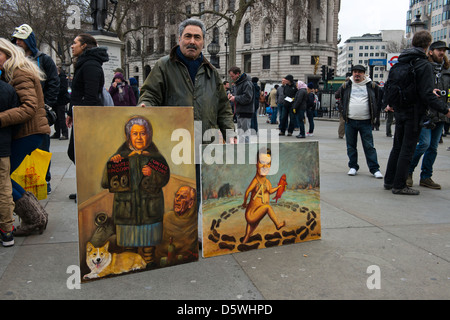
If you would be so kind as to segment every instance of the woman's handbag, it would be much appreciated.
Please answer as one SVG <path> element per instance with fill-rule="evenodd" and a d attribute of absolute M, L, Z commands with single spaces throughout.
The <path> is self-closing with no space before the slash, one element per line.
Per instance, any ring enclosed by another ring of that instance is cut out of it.
<path fill-rule="evenodd" d="M 46 114 L 48 121 L 49 126 L 51 126 L 55 124 L 57 120 L 57 116 L 55 112 L 52 108 L 47 105 L 45 105 Z"/>

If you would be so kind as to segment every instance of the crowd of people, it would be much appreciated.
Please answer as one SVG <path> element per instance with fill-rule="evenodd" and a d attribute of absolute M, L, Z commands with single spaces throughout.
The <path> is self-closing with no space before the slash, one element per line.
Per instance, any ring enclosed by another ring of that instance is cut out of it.
<path fill-rule="evenodd" d="M 14 245 L 14 236 L 26 236 L 37 233 L 42 234 L 47 227 L 48 219 L 47 212 L 33 193 L 24 189 L 18 182 L 11 178 L 11 174 L 19 167 L 25 158 L 38 148 L 44 151 L 50 152 L 50 139 L 68 140 L 72 121 L 72 105 L 102 106 L 100 97 L 104 84 L 103 62 L 109 61 L 106 48 L 99 47 L 94 37 L 88 34 L 80 34 L 73 40 L 72 51 L 75 61 L 75 73 L 73 79 L 69 79 L 61 66 L 57 67 L 51 57 L 39 51 L 34 31 L 29 25 L 24 24 L 14 29 L 11 40 L 0 38 L 0 192 L 0 240 L 5 247 Z M 129 85 L 120 73 L 116 73 L 110 89 L 111 98 L 119 105 L 135 106 L 139 93 L 136 89 L 136 80 L 132 78 Z M 47 194 L 51 194 L 51 170 L 49 165 L 45 178 L 47 185 Z M 74 161 L 73 131 L 69 140 L 68 157 Z M 49 111 L 56 113 L 56 121 L 51 123 L 48 115 Z M 20 226 L 14 227 L 14 212 L 20 219 Z M 54 125 L 54 132 L 51 136 L 50 125 Z M 69 80 L 70 81 L 71 95 L 69 91 Z"/>
<path fill-rule="evenodd" d="M 320 107 L 320 101 L 318 97 L 318 90 L 313 83 L 305 84 L 303 81 L 295 80 L 292 75 L 288 75 L 281 80 L 281 85 L 277 84 L 266 91 L 262 90 L 258 84 L 259 79 L 256 77 L 251 78 L 238 67 L 235 66 L 229 69 L 229 76 L 232 81 L 231 87 L 229 82 L 225 80 L 224 85 L 227 91 L 233 112 L 238 131 L 238 136 L 244 139 L 237 139 L 241 142 L 248 143 L 250 135 L 258 133 L 257 120 L 257 116 L 262 117 L 267 117 L 266 123 L 278 125 L 279 133 L 280 136 L 292 136 L 295 130 L 299 130 L 298 138 L 312 137 L 314 134 L 314 117 L 316 117 Z M 305 131 L 305 123 L 307 119 L 309 125 L 308 132 Z"/>
<path fill-rule="evenodd" d="M 225 143 L 249 143 L 251 135 L 258 132 L 258 116 L 267 116 L 267 123 L 278 126 L 280 136 L 294 136 L 301 139 L 313 136 L 315 128 L 314 118 L 321 105 L 314 84 L 297 80 L 290 74 L 283 78 L 280 84 L 264 92 L 258 85 L 259 79 L 248 75 L 235 65 L 227 71 L 231 82 L 223 82 L 218 72 L 202 54 L 206 30 L 202 22 L 195 19 L 187 19 L 179 25 L 179 41 L 169 54 L 158 61 L 140 89 L 135 78 L 126 79 L 123 70 L 117 68 L 108 91 L 104 90 L 105 80 L 102 65 L 109 60 L 107 49 L 99 46 L 93 35 L 83 33 L 76 36 L 71 47 L 74 67 L 73 78 L 68 79 L 61 67 L 57 68 L 52 59 L 37 49 L 35 34 L 29 25 L 20 25 L 13 33 L 12 41 L 0 37 L 0 184 L 0 236 L 4 246 L 14 245 L 14 236 L 25 236 L 46 230 L 48 214 L 33 194 L 24 190 L 10 175 L 21 164 L 25 157 L 38 148 L 49 151 L 51 139 L 69 140 L 67 154 L 75 165 L 72 111 L 72 106 L 105 106 L 105 94 L 110 96 L 109 105 L 122 106 L 194 106 L 194 120 L 202 122 L 202 138 L 206 131 L 211 129 L 220 131 Z M 450 111 L 447 106 L 449 97 L 450 79 L 449 62 L 445 54 L 449 49 L 443 41 L 432 43 L 430 33 L 423 31 L 414 34 L 413 47 L 401 53 L 399 61 L 415 61 L 417 97 L 414 107 L 403 109 L 385 105 L 388 116 L 386 136 L 392 136 L 391 125 L 395 117 L 394 139 L 384 179 L 384 187 L 396 194 L 418 195 L 419 191 L 412 189 L 412 173 L 423 155 L 420 185 L 434 189 L 441 189 L 431 178 L 439 140 L 448 130 Z M 349 171 L 348 175 L 355 176 L 359 170 L 357 144 L 358 134 L 361 138 L 368 168 L 375 178 L 382 179 L 372 133 L 379 120 L 379 108 L 383 101 L 383 89 L 368 77 L 364 65 L 352 66 L 352 74 L 336 93 L 340 108 L 341 123 L 346 130 L 339 129 L 339 138 L 346 138 Z M 57 113 L 53 136 L 47 117 L 48 108 Z M 13 211 L 20 217 L 20 226 L 14 227 Z M 51 193 L 50 165 L 47 174 L 48 193 Z M 200 168 L 197 164 L 197 184 L 200 184 Z M 197 207 L 201 202 L 200 194 L 197 193 Z M 76 194 L 71 194 L 69 198 L 76 199 Z M 308 131 L 304 128 L 307 120 Z"/>

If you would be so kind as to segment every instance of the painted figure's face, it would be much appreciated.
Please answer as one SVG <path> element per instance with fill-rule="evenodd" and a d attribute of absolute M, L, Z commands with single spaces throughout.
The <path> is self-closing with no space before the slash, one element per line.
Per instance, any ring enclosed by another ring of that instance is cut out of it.
<path fill-rule="evenodd" d="M 178 191 L 175 196 L 174 206 L 174 210 L 178 215 L 182 215 L 183 214 L 189 209 L 192 207 L 194 199 L 191 197 L 191 193 L 190 188 L 186 187 L 181 187 Z"/>
<path fill-rule="evenodd" d="M 131 142 L 133 146 L 136 150 L 141 150 L 145 148 L 149 139 L 149 137 L 146 130 L 144 126 L 138 125 L 133 125 L 130 132 L 130 136 Z"/>
<path fill-rule="evenodd" d="M 260 176 L 266 176 L 269 174 L 271 165 L 271 155 L 262 153 L 262 154 L 259 155 L 259 159 L 257 163 L 257 167 L 258 173 Z"/>

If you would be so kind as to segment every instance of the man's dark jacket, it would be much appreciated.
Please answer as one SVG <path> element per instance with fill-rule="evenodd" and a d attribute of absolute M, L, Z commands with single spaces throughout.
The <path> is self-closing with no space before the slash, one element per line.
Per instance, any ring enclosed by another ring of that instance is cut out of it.
<path fill-rule="evenodd" d="M 251 118 L 255 110 L 254 107 L 254 101 L 255 89 L 250 77 L 244 72 L 235 83 L 234 92 L 236 108 L 236 113 L 242 117 Z"/>
<path fill-rule="evenodd" d="M 418 102 L 416 105 L 416 109 L 418 112 L 419 120 L 426 112 L 428 107 L 444 114 L 448 114 L 448 109 L 444 101 L 440 100 L 433 92 L 434 88 L 435 78 L 433 67 L 429 61 L 423 49 L 412 47 L 414 48 L 409 48 L 403 51 L 399 57 L 399 62 L 405 63 L 409 63 L 414 60 L 414 65 L 416 81 L 416 87 L 418 98 Z M 414 107 L 400 110 L 394 110 L 397 112 L 414 114 Z"/>
<path fill-rule="evenodd" d="M 340 100 L 339 108 L 344 120 L 347 122 L 348 109 L 350 101 L 352 86 L 352 81 L 348 80 L 341 86 L 335 94 L 335 97 Z M 378 97 L 380 93 L 380 87 L 371 81 L 369 81 L 366 85 L 368 95 L 369 99 L 369 110 L 371 117 L 371 121 L 374 125 L 376 120 L 378 105 Z"/>

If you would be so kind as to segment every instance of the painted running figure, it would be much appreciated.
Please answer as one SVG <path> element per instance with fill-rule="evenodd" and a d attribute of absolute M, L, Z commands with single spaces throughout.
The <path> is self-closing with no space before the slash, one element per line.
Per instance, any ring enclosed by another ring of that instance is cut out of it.
<path fill-rule="evenodd" d="M 267 214 L 273 222 L 277 230 L 278 230 L 285 226 L 285 221 L 279 222 L 277 217 L 273 209 L 270 204 L 270 195 L 276 192 L 281 186 L 273 188 L 270 182 L 266 177 L 270 170 L 272 158 L 271 157 L 271 151 L 269 148 L 259 149 L 257 157 L 256 174 L 246 191 L 244 201 L 242 206 L 246 209 L 245 216 L 247 223 L 245 236 L 242 242 L 247 243 L 249 239 L 261 221 Z M 247 200 L 250 194 L 250 200 L 247 205 Z"/>

